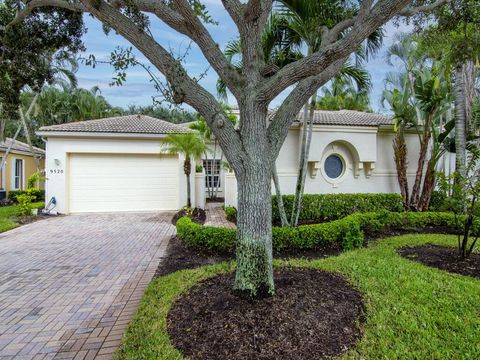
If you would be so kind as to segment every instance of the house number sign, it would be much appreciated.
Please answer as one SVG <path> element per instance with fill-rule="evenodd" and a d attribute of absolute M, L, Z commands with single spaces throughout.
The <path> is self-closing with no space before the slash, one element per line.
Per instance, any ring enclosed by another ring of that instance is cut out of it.
<path fill-rule="evenodd" d="M 62 169 L 50 169 L 50 173 L 53 174 L 63 174 L 64 172 L 64 170 Z"/>

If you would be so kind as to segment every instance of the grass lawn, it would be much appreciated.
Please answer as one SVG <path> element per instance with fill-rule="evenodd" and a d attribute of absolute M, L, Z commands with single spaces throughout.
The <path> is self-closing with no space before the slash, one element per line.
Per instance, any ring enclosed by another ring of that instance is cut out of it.
<path fill-rule="evenodd" d="M 11 206 L 0 207 L 0 233 L 10 230 L 19 226 L 19 224 L 14 221 L 13 217 L 17 215 L 18 211 L 18 205 L 13 205 Z M 44 208 L 44 202 L 38 202 L 33 204 L 32 203 L 32 208 Z"/>
<path fill-rule="evenodd" d="M 400 257 L 396 252 L 396 248 L 407 245 L 418 245 L 428 243 L 455 246 L 457 237 L 446 235 L 406 235 L 380 241 L 371 247 L 344 253 L 339 256 L 320 260 L 303 260 L 277 261 L 275 266 L 311 267 L 344 274 L 354 287 L 363 292 L 366 302 L 367 318 L 361 341 L 341 358 L 351 359 L 480 359 L 480 280 L 450 273 L 427 267 Z M 173 300 L 196 283 L 221 272 L 233 271 L 235 263 L 231 262 L 189 270 L 184 270 L 156 279 L 149 285 L 138 311 L 125 334 L 120 348 L 116 355 L 116 359 L 182 359 L 182 355 L 171 345 L 166 330 L 166 316 Z"/>

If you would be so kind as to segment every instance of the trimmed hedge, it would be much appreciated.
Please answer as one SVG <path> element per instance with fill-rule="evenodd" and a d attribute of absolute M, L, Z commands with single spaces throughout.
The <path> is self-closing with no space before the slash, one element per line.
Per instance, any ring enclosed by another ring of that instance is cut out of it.
<path fill-rule="evenodd" d="M 396 212 L 383 211 L 353 214 L 344 218 L 326 223 L 307 225 L 303 225 L 295 228 L 285 227 L 273 227 L 272 233 L 273 250 L 280 251 L 286 249 L 306 250 L 321 247 L 339 247 L 344 250 L 349 250 L 361 247 L 364 239 L 364 231 L 377 232 L 389 227 L 398 229 L 413 230 L 433 226 L 440 226 L 447 227 L 454 231 L 461 231 L 463 226 L 463 219 L 459 218 L 458 225 L 453 214 L 438 212 L 425 212 L 421 213 L 409 212 Z M 177 220 L 177 236 L 188 245 L 197 248 L 212 251 L 226 252 L 234 249 L 236 238 L 236 230 L 227 228 L 203 226 L 192 222 L 189 218 L 185 217 Z M 480 230 L 480 221 L 476 221 L 471 232 L 476 233 Z"/>
<path fill-rule="evenodd" d="M 13 200 L 11 201 L 17 202 L 17 196 L 20 195 L 26 194 L 28 191 L 28 194 L 33 196 L 36 198 L 32 201 L 37 202 L 44 201 L 45 199 L 45 190 L 31 188 L 33 189 L 25 190 L 12 190 L 8 192 L 8 199 Z"/>
<path fill-rule="evenodd" d="M 302 199 L 302 206 L 299 218 L 299 222 L 325 222 L 340 219 L 352 214 L 357 213 L 375 212 L 385 210 L 393 212 L 400 212 L 404 210 L 402 198 L 400 194 L 392 193 L 383 193 L 379 194 L 369 193 L 363 193 L 351 194 L 343 193 L 341 194 L 305 194 Z M 277 203 L 276 196 L 272 196 L 272 220 L 275 224 L 280 222 L 280 218 Z M 283 198 L 285 210 L 288 216 L 291 214 L 294 195 L 284 195 Z"/>

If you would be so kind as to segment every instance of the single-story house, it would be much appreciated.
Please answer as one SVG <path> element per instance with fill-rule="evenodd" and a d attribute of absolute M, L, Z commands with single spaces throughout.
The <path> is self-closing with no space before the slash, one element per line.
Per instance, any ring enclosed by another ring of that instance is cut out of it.
<path fill-rule="evenodd" d="M 144 115 L 131 115 L 103 119 L 75 122 L 39 128 L 37 134 L 46 140 L 46 171 L 48 179 L 46 183 L 46 203 L 53 198 L 57 201 L 53 212 L 64 213 L 138 211 L 177 210 L 186 204 L 186 178 L 183 172 L 183 158 L 178 155 L 166 154 L 162 140 L 170 133 L 184 133 L 190 131 L 184 127 Z M 194 179 L 191 193 L 195 196 Z"/>
<path fill-rule="evenodd" d="M 312 138 L 308 162 L 308 171 L 305 186 L 305 193 L 386 193 L 399 192 L 392 144 L 395 135 L 393 118 L 387 115 L 346 110 L 334 111 L 317 110 L 314 114 Z M 302 110 L 291 127 L 277 159 L 277 170 L 282 194 L 294 194 L 298 171 L 304 112 Z M 235 175 L 222 167 L 220 161 L 221 150 L 217 149 L 216 161 L 209 155 L 207 174 L 213 180 L 220 179 L 219 196 L 225 198 L 225 205 L 237 206 L 236 182 Z M 420 147 L 418 134 L 413 130 L 406 133 L 406 140 L 409 151 L 409 161 L 408 176 L 411 187 L 413 185 Z M 232 112 L 239 116 L 238 110 Z M 272 194 L 276 190 L 272 187 Z"/>
<path fill-rule="evenodd" d="M 5 162 L 0 174 L 1 182 L 1 190 L 7 192 L 14 190 L 25 190 L 28 182 L 28 178 L 37 171 L 36 163 L 28 145 L 28 144 L 22 142 L 11 138 L 6 138 L 4 141 L 0 142 L 0 162 L 3 162 L 6 153 L 8 152 Z M 45 150 L 35 147 L 34 146 L 34 151 L 40 160 L 40 169 L 43 170 L 44 164 Z"/>
<path fill-rule="evenodd" d="M 162 140 L 167 134 L 191 131 L 186 127 L 142 115 L 125 116 L 42 127 L 37 134 L 46 140 L 46 169 L 48 180 L 46 186 L 46 202 L 55 197 L 57 205 L 55 210 L 61 213 L 82 212 L 136 211 L 175 210 L 186 204 L 186 178 L 183 173 L 183 160 L 181 156 L 164 154 Z M 379 193 L 398 192 L 398 187 L 392 145 L 394 136 L 393 121 L 391 117 L 379 114 L 343 110 L 339 111 L 316 111 L 314 117 L 313 135 L 308 163 L 308 172 L 305 189 L 305 193 Z M 235 175 L 222 168 L 219 154 L 206 172 L 192 176 L 192 200 L 195 205 L 203 206 L 205 199 L 205 184 L 214 181 L 220 181 L 219 197 L 224 197 L 226 205 L 236 206 L 237 193 Z M 302 128 L 302 114 L 300 114 L 290 129 L 277 161 L 277 168 L 283 194 L 293 194 L 298 168 Z M 409 165 L 408 174 L 412 184 L 418 159 L 419 145 L 418 135 L 413 131 L 406 135 L 409 151 Z"/>

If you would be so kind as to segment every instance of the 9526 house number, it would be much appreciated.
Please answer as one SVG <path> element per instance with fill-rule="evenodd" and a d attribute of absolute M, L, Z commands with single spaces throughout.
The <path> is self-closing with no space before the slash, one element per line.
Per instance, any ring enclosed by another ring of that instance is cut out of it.
<path fill-rule="evenodd" d="M 64 170 L 62 169 L 50 169 L 50 173 L 53 174 L 63 174 L 64 172 Z"/>

